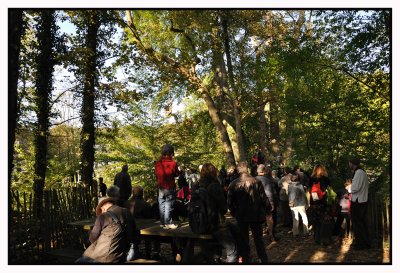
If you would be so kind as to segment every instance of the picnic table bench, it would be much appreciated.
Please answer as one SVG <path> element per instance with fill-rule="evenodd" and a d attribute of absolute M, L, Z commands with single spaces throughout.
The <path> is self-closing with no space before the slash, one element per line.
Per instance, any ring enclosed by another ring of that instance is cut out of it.
<path fill-rule="evenodd" d="M 150 241 L 171 242 L 178 240 L 184 245 L 183 252 L 182 263 L 189 263 L 194 255 L 194 247 L 196 242 L 203 241 L 214 241 L 213 235 L 209 234 L 196 234 L 191 231 L 190 227 L 188 222 L 184 222 L 179 224 L 178 228 L 174 229 L 165 229 L 160 226 L 160 222 L 156 220 L 152 219 L 135 219 L 137 229 L 140 229 L 140 234 L 142 238 Z M 95 218 L 90 218 L 68 223 L 69 225 L 77 227 L 81 227 L 85 230 L 90 230 L 94 226 Z"/>

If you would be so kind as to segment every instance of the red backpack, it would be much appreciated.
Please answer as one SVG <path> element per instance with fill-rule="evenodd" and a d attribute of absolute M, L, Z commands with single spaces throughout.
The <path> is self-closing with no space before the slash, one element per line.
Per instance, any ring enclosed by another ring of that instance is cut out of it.
<path fill-rule="evenodd" d="M 320 185 L 320 184 L 319 180 L 318 182 L 313 184 L 311 188 L 311 197 L 313 201 L 315 201 L 322 200 L 326 192 L 323 192 Z"/>

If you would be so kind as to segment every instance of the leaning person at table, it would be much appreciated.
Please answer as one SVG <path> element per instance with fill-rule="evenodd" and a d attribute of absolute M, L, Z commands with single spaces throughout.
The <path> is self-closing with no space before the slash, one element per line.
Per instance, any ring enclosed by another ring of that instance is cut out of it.
<path fill-rule="evenodd" d="M 101 197 L 96 208 L 96 215 L 97 217 L 93 228 L 90 233 L 89 239 L 91 244 L 85 251 L 82 256 L 75 263 L 121 263 L 126 261 L 126 257 L 129 249 L 129 243 L 133 241 L 134 220 L 128 210 L 117 205 L 117 199 L 112 197 Z"/>
<path fill-rule="evenodd" d="M 139 258 L 140 254 L 139 250 L 138 245 L 141 242 L 137 239 L 140 235 L 140 230 L 139 232 L 136 228 L 136 224 L 135 219 L 133 215 L 133 208 L 131 202 L 127 201 L 123 203 L 123 207 L 127 209 L 131 213 L 132 225 L 134 231 L 133 232 L 133 240 L 130 244 L 129 250 L 126 257 L 127 261 L 130 261 Z M 106 190 L 106 195 L 117 200 L 117 205 L 118 205 L 121 199 L 120 198 L 120 190 L 118 186 L 113 185 Z"/>

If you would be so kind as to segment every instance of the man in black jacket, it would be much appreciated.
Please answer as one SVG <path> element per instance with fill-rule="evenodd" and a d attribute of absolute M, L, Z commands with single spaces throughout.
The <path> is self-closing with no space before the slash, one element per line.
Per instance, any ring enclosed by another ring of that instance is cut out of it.
<path fill-rule="evenodd" d="M 244 263 L 249 263 L 249 255 L 250 251 L 249 242 L 249 227 L 251 228 L 258 256 L 262 263 L 267 263 L 268 259 L 262 235 L 263 230 L 262 225 L 265 221 L 266 217 L 266 212 L 267 198 L 262 183 L 249 175 L 248 170 L 247 162 L 239 162 L 237 166 L 238 173 L 240 174 L 239 178 L 233 181 L 228 188 L 228 207 L 231 213 L 237 220 L 242 238 L 245 244 L 243 250 L 241 250 Z"/>
<path fill-rule="evenodd" d="M 127 205 L 127 201 L 131 195 L 132 191 L 132 187 L 131 178 L 129 174 L 128 173 L 128 165 L 124 165 L 121 172 L 117 174 L 116 175 L 114 179 L 114 185 L 118 186 L 120 190 L 120 196 L 117 204 L 122 207 L 130 207 Z"/>
<path fill-rule="evenodd" d="M 274 224 L 273 213 L 276 209 L 276 206 L 277 194 L 274 188 L 271 180 L 267 177 L 266 176 L 266 169 L 265 165 L 261 164 L 257 166 L 257 172 L 258 176 L 256 176 L 256 179 L 259 180 L 262 184 L 264 188 L 265 193 L 267 197 L 266 216 L 267 230 L 267 234 L 269 235 L 272 242 L 276 242 L 274 227 Z"/>

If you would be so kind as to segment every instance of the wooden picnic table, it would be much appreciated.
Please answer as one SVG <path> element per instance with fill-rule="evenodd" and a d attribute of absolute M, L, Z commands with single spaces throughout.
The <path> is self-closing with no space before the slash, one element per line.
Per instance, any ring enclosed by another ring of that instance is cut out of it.
<path fill-rule="evenodd" d="M 174 229 L 165 229 L 160 226 L 160 221 L 152 219 L 135 219 L 137 229 L 141 230 L 140 231 L 140 235 L 145 239 L 152 241 L 152 240 L 159 241 L 167 241 L 171 242 L 178 239 L 182 242 L 184 246 L 183 251 L 182 263 L 189 263 L 194 254 L 194 247 L 195 243 L 199 241 L 210 240 L 215 240 L 211 234 L 196 234 L 191 231 L 190 227 L 188 222 L 184 222 L 179 224 L 178 228 Z M 90 218 L 68 223 L 69 225 L 78 227 L 81 226 L 85 230 L 89 230 L 93 227 L 95 222 L 95 218 Z"/>

